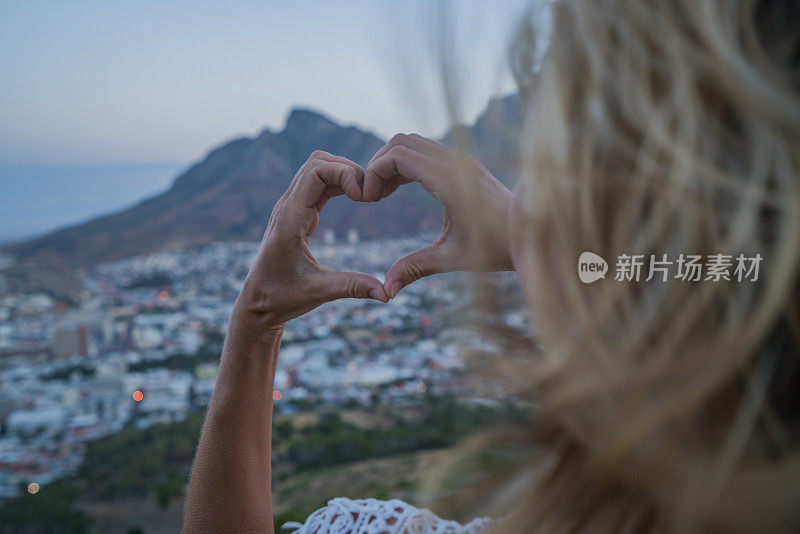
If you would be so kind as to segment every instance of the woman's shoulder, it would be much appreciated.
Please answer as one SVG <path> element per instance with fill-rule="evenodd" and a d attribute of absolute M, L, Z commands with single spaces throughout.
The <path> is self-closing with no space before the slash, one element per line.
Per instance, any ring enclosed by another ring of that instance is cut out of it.
<path fill-rule="evenodd" d="M 493 520 L 486 518 L 478 518 L 465 525 L 451 520 L 441 519 L 429 510 L 417 508 L 397 499 L 389 500 L 365 499 L 353 500 L 345 498 L 337 498 L 328 502 L 328 505 L 311 514 L 304 523 L 290 522 L 283 525 L 283 529 L 294 529 L 291 534 L 334 534 L 341 533 L 364 534 L 403 534 L 424 532 L 438 534 L 484 534 Z"/>

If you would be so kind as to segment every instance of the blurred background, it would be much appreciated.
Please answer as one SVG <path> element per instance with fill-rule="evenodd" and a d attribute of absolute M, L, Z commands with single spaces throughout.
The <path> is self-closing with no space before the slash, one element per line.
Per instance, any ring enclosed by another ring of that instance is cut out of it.
<path fill-rule="evenodd" d="M 523 2 L 372 2 L 50 2 L 4 2 L 0 7 L 0 271 L 0 532 L 175 532 L 180 530 L 184 488 L 231 310 L 274 203 L 311 152 L 318 148 L 365 164 L 394 132 L 416 132 L 450 144 L 459 131 L 490 170 L 509 187 L 515 180 L 521 112 L 506 58 L 508 39 L 522 15 L 545 21 L 545 6 Z M 453 484 L 428 485 L 424 477 L 448 450 L 491 422 L 515 419 L 519 410 L 486 384 L 470 383 L 465 351 L 483 343 L 464 320 L 471 305 L 460 275 L 439 275 L 407 287 L 390 305 L 348 300 L 328 304 L 287 325 L 276 378 L 273 469 L 276 523 L 301 519 L 334 496 L 400 498 L 418 506 L 437 502 L 436 513 L 459 515 L 448 503 Z M 327 204 L 311 248 L 323 265 L 383 275 L 395 260 L 435 239 L 441 227 L 441 208 L 418 187 L 410 184 L 377 205 L 357 205 L 338 198 Z M 491 280 L 509 295 L 504 318 L 511 327 L 523 327 L 526 318 L 514 296 L 515 277 L 501 274 Z M 447 102 L 442 81 L 445 71 L 458 91 Z M 476 476 L 496 465 L 473 464 Z"/>

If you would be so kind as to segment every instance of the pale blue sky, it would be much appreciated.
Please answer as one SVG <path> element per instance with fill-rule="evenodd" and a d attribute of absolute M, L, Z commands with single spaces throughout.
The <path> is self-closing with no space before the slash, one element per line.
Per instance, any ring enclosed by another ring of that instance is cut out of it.
<path fill-rule="evenodd" d="M 280 129 L 291 106 L 313 107 L 342 122 L 356 124 L 386 137 L 397 131 L 416 131 L 437 137 L 447 127 L 435 70 L 434 21 L 438 3 L 429 1 L 229 1 L 53 1 L 0 2 L 0 189 L 0 199 L 14 201 L 15 210 L 0 210 L 0 238 L 23 235 L 113 209 L 165 187 L 178 170 L 228 138 L 255 134 L 265 127 Z M 514 90 L 504 59 L 510 29 L 528 3 L 523 0 L 487 3 L 474 0 L 459 0 L 450 6 L 463 75 L 464 119 L 471 120 L 491 96 Z M 70 189 L 83 199 L 73 202 L 73 209 L 45 209 L 41 198 L 55 180 L 67 203 Z M 139 170 L 133 187 L 126 165 Z M 121 193 L 102 194 L 104 186 Z"/>

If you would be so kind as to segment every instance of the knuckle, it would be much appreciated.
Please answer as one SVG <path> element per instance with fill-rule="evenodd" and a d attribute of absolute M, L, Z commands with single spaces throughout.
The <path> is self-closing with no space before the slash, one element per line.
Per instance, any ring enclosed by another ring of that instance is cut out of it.
<path fill-rule="evenodd" d="M 314 150 L 309 157 L 309 161 L 316 160 L 320 160 L 330 156 L 330 154 L 324 151 L 320 150 Z"/>
<path fill-rule="evenodd" d="M 358 298 L 360 295 L 360 289 L 358 283 L 354 280 L 351 279 L 346 282 L 345 294 L 353 298 Z"/>
<path fill-rule="evenodd" d="M 397 145 L 401 145 L 408 141 L 409 136 L 403 133 L 397 133 L 392 136 L 388 143 L 391 146 Z"/>
<path fill-rule="evenodd" d="M 321 168 L 325 166 L 326 163 L 325 160 L 319 159 L 311 159 L 308 163 L 305 170 L 307 175 L 309 173 L 314 173 L 320 171 Z"/>
<path fill-rule="evenodd" d="M 287 201 L 286 198 L 280 198 L 273 207 L 270 218 L 271 221 L 276 221 L 280 219 L 285 217 Z"/>
<path fill-rule="evenodd" d="M 415 139 L 419 141 L 423 141 L 427 143 L 435 143 L 435 142 L 428 138 L 420 134 L 416 133 L 413 133 L 409 134 L 409 137 Z"/>
<path fill-rule="evenodd" d="M 415 281 L 424 277 L 426 272 L 424 268 L 421 264 L 414 260 L 409 260 L 406 265 L 405 271 L 407 276 L 407 282 L 409 283 Z"/>
<path fill-rule="evenodd" d="M 280 216 L 282 209 L 282 203 L 283 205 L 282 199 L 279 199 L 279 200 L 273 207 L 270 218 L 272 220 L 276 219 Z"/>
<path fill-rule="evenodd" d="M 411 149 L 404 145 L 394 145 L 388 152 L 392 157 L 397 158 L 403 158 L 408 156 L 411 151 Z"/>
<path fill-rule="evenodd" d="M 340 170 L 342 180 L 357 179 L 357 171 L 352 166 L 348 165 L 343 165 Z"/>

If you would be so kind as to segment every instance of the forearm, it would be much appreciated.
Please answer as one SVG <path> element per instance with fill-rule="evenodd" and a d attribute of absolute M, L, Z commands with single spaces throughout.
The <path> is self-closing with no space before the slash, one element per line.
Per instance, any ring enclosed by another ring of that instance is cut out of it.
<path fill-rule="evenodd" d="M 187 492 L 184 532 L 273 532 L 271 502 L 271 437 L 273 381 L 282 328 L 269 329 L 256 337 L 250 329 L 232 321 L 223 351 L 217 382 L 207 413 Z"/>
<path fill-rule="evenodd" d="M 335 271 L 323 268 L 310 252 L 308 242 L 319 220 L 319 211 L 328 199 L 339 194 L 347 194 L 352 200 L 360 200 L 363 171 L 360 166 L 344 158 L 316 151 L 298 172 L 289 188 L 275 205 L 260 247 L 235 306 L 223 352 L 217 382 L 205 420 L 187 492 L 184 531 L 189 532 L 273 532 L 271 501 L 271 438 L 273 385 L 279 346 L 285 322 L 303 314 L 326 302 L 342 298 L 372 298 L 384 302 L 389 301 L 381 282 L 373 276 L 362 273 Z"/>

